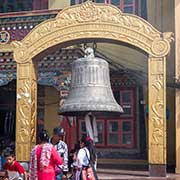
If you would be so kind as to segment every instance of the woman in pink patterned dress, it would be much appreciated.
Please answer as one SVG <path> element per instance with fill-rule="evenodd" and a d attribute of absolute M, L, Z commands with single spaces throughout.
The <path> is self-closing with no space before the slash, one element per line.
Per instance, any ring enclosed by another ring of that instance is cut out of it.
<path fill-rule="evenodd" d="M 62 158 L 59 155 L 55 149 L 52 144 L 48 143 L 49 139 L 49 136 L 46 130 L 44 130 L 39 134 L 40 144 L 37 145 L 32 149 L 30 161 L 30 165 L 29 180 L 55 180 L 55 168 L 61 165 L 63 162 Z"/>

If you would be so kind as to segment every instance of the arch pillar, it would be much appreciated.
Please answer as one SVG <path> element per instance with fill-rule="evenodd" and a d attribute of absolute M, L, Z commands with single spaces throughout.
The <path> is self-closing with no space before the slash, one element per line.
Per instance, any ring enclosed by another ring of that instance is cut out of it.
<path fill-rule="evenodd" d="M 149 82 L 148 86 L 149 106 L 149 118 L 148 127 L 149 125 L 148 132 L 148 152 L 149 170 L 150 176 L 153 177 L 153 176 L 158 177 L 158 176 L 162 177 L 166 176 L 166 58 L 164 57 L 154 57 L 150 56 L 148 60 L 148 72 Z"/>
<path fill-rule="evenodd" d="M 27 63 L 17 63 L 17 90 L 16 111 L 16 158 L 20 161 L 29 161 L 30 157 L 30 151 L 32 148 L 36 143 L 36 130 L 37 98 L 37 72 L 36 63 L 34 62 L 30 59 Z"/>

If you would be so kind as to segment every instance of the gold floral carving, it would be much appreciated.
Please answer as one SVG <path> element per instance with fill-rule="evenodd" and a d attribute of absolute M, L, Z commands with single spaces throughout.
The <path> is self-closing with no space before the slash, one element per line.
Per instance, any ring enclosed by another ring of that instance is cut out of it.
<path fill-rule="evenodd" d="M 31 149 L 36 143 L 36 123 L 37 107 L 37 75 L 35 71 L 35 68 L 37 67 L 33 67 L 33 71 L 34 73 L 32 75 L 32 80 L 31 89 L 32 99 L 31 108 L 32 106 L 31 113 L 32 113 L 31 116 Z"/>
<path fill-rule="evenodd" d="M 154 164 L 158 164 L 158 163 L 160 164 L 165 164 L 166 155 L 164 149 L 165 147 L 163 145 L 155 144 L 151 144 L 151 155 L 153 155 L 149 157 L 151 158 L 149 162 L 149 163 Z M 163 159 L 163 163 L 162 162 Z"/>
<path fill-rule="evenodd" d="M 20 42 L 13 42 L 12 45 L 15 50 L 15 58 L 18 63 L 24 63 L 31 59 L 48 48 L 68 41 L 75 40 L 85 39 L 90 38 L 109 39 L 128 43 L 139 48 L 143 50 L 149 54 L 155 57 L 159 57 L 164 56 L 169 52 L 169 41 L 165 39 L 170 37 L 168 35 L 164 36 L 145 20 L 137 16 L 128 14 L 123 14 L 119 9 L 114 6 L 95 3 L 88 1 L 80 5 L 73 6 L 66 8 L 57 15 L 56 18 L 48 20 L 43 22 L 37 26 Z"/>
<path fill-rule="evenodd" d="M 29 92 L 30 94 L 30 82 L 27 80 L 17 80 L 18 82 L 17 95 L 17 99 L 16 116 L 16 151 L 17 159 L 20 160 L 24 160 L 29 159 L 29 151 L 24 151 L 28 149 L 30 142 L 30 119 L 29 117 L 31 109 L 30 97 Z M 22 148 L 23 146 L 24 148 L 24 149 Z M 20 153 L 21 151 L 21 155 Z M 22 156 L 23 155 L 25 156 Z"/>
<path fill-rule="evenodd" d="M 150 58 L 149 59 L 149 107 L 150 105 L 149 112 L 149 121 L 148 119 L 149 125 L 149 137 L 148 135 L 149 141 L 149 162 L 153 164 L 166 164 L 166 118 L 165 114 L 166 104 L 166 99 L 165 95 L 166 90 L 165 85 L 166 87 L 165 78 L 166 77 L 165 70 L 165 59 L 164 57 L 160 58 L 156 58 L 152 57 Z"/>
<path fill-rule="evenodd" d="M 17 159 L 20 161 L 29 161 L 30 151 L 33 145 L 35 145 L 36 141 L 36 108 L 37 100 L 36 96 L 37 92 L 37 83 L 35 79 L 33 78 L 35 77 L 33 69 L 33 63 L 29 63 L 25 64 L 17 64 L 17 98 L 16 119 L 16 151 Z"/>
<path fill-rule="evenodd" d="M 29 152 L 30 147 L 30 143 L 19 143 L 17 144 L 16 145 L 16 159 L 18 159 L 20 161 L 25 161 L 29 159 L 30 158 L 30 154 L 28 154 Z"/>
<path fill-rule="evenodd" d="M 14 46 L 12 44 L 6 43 L 8 44 L 0 44 L 0 52 L 13 52 L 14 50 Z"/>

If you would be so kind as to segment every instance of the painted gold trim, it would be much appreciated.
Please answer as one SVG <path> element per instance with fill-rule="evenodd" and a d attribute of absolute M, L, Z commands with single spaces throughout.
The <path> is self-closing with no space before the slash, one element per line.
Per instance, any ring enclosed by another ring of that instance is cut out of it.
<path fill-rule="evenodd" d="M 0 52 L 14 52 L 14 46 L 13 45 L 8 43 L 4 44 L 1 44 L 0 42 Z"/>

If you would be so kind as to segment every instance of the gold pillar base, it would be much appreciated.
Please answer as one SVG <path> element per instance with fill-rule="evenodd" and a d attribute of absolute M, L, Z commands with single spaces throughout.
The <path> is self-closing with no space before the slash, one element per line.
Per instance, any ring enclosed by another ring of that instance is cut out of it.
<path fill-rule="evenodd" d="M 180 174 L 180 169 L 178 168 L 176 168 L 175 171 L 175 173 Z"/>
<path fill-rule="evenodd" d="M 166 177 L 166 165 L 164 164 L 149 164 L 149 176 L 152 177 Z"/>

